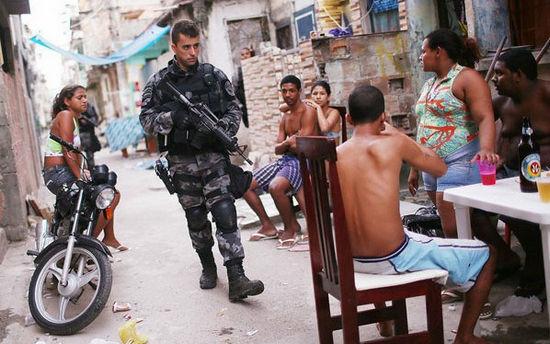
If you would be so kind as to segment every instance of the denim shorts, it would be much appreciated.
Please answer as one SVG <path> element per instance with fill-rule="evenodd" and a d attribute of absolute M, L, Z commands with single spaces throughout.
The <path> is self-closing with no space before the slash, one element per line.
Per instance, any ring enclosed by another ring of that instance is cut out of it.
<path fill-rule="evenodd" d="M 50 192 L 57 196 L 62 190 L 68 190 L 76 180 L 76 178 L 67 165 L 59 165 L 43 170 L 43 178 L 46 186 Z"/>
<path fill-rule="evenodd" d="M 426 172 L 422 172 L 422 176 L 426 192 L 427 191 L 434 191 L 441 192 L 450 188 L 480 183 L 481 180 L 477 163 L 472 163 L 470 162 L 479 150 L 479 139 L 476 139 L 447 156 L 443 159 L 448 169 L 446 174 L 441 177 L 437 178 Z"/>

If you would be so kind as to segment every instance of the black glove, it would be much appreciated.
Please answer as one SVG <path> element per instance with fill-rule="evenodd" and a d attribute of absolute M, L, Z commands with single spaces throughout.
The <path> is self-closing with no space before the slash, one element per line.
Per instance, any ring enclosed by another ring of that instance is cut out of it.
<path fill-rule="evenodd" d="M 173 126 L 180 129 L 184 129 L 192 127 L 193 124 L 190 116 L 187 111 L 181 109 L 179 110 L 171 111 L 171 119 L 172 117 Z"/>
<path fill-rule="evenodd" d="M 237 130 L 235 130 L 234 129 L 235 125 L 226 118 L 222 118 L 222 119 L 218 121 L 218 126 L 231 136 L 235 135 Z M 233 130 L 236 132 L 232 132 Z"/>
<path fill-rule="evenodd" d="M 227 132 L 228 128 L 229 128 L 229 124 L 226 120 L 222 119 L 217 122 L 217 123 L 219 127 L 223 130 Z"/>

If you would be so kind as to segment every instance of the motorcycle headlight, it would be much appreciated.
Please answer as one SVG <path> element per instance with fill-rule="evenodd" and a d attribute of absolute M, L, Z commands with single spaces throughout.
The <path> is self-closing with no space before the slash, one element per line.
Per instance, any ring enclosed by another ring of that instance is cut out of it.
<path fill-rule="evenodd" d="M 94 193 L 93 197 L 95 198 L 95 203 L 97 208 L 102 210 L 105 209 L 110 206 L 113 201 L 115 197 L 115 191 L 111 186 L 107 185 L 102 185 L 98 187 Z"/>

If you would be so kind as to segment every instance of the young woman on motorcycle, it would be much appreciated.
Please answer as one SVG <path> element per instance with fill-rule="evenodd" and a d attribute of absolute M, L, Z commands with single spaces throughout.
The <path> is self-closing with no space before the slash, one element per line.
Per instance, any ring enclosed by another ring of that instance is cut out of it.
<path fill-rule="evenodd" d="M 45 150 L 43 178 L 48 189 L 57 196 L 71 191 L 70 189 L 74 182 L 84 174 L 84 178 L 89 177 L 89 170 L 80 170 L 81 162 L 81 156 L 64 148 L 58 143 L 48 137 Z M 69 85 L 64 87 L 54 99 L 52 110 L 51 134 L 55 135 L 79 148 L 80 142 L 78 120 L 87 107 L 86 89 L 79 85 Z M 103 230 L 104 234 L 103 243 L 120 251 L 129 249 L 117 240 L 114 233 L 114 210 L 118 204 L 121 194 L 117 191 L 110 209 L 113 215 L 108 219 L 104 216 L 100 216 L 92 236 L 97 237 Z"/>

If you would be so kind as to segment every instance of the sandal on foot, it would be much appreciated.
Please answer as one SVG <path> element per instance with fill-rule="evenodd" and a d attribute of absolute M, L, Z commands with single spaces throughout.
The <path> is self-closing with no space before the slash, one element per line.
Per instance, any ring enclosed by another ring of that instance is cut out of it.
<path fill-rule="evenodd" d="M 124 245 L 120 244 L 118 246 L 114 246 L 110 245 L 103 243 L 112 250 L 116 250 L 114 251 L 119 252 L 130 250 L 128 249 L 130 248 Z"/>
<path fill-rule="evenodd" d="M 268 235 L 261 233 L 257 232 L 257 233 L 252 234 L 249 239 L 249 241 L 257 241 L 268 240 L 277 239 L 278 237 L 278 233 L 272 235 Z"/>
<path fill-rule="evenodd" d="M 299 236 L 299 239 L 296 244 L 299 245 L 308 245 L 309 243 L 309 238 L 307 234 L 303 234 Z"/>
<path fill-rule="evenodd" d="M 380 323 L 376 323 L 376 327 L 380 335 L 380 336 L 385 337 L 385 338 L 394 336 L 394 326 L 393 321 L 388 321 L 388 323 L 383 325 L 382 327 Z"/>
<path fill-rule="evenodd" d="M 305 252 L 309 251 L 309 246 L 307 242 L 305 243 L 297 242 L 294 246 L 288 249 L 289 252 Z"/>
<path fill-rule="evenodd" d="M 487 302 L 482 306 L 481 311 L 479 317 L 480 320 L 484 320 L 489 319 L 493 317 L 494 311 L 492 304 L 489 302 Z"/>
<path fill-rule="evenodd" d="M 129 250 L 129 247 L 126 246 L 121 244 L 121 245 L 118 246 L 114 248 L 117 252 L 120 252 Z"/>
<path fill-rule="evenodd" d="M 292 239 L 287 239 L 283 240 L 279 239 L 279 243 L 276 248 L 279 250 L 287 250 L 293 247 L 296 243 L 296 238 L 290 238 Z"/>
<path fill-rule="evenodd" d="M 460 293 L 460 292 L 447 289 L 443 290 L 442 290 L 441 294 L 442 304 L 454 303 L 455 302 L 462 301 L 463 299 L 463 293 Z"/>

